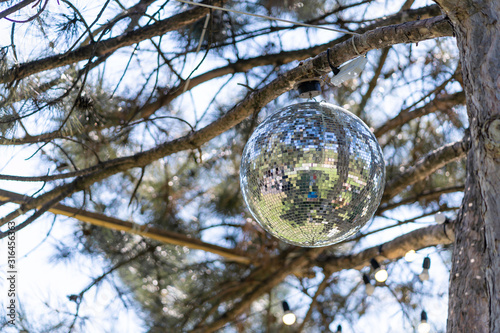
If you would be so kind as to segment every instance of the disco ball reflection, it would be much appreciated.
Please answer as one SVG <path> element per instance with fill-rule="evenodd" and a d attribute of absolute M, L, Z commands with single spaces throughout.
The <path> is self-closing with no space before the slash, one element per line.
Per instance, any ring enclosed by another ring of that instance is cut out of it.
<path fill-rule="evenodd" d="M 305 102 L 282 108 L 265 119 L 255 130 L 246 145 L 243 153 L 240 170 L 240 182 L 245 201 L 253 216 L 265 230 L 285 242 L 304 247 L 317 247 L 330 245 L 342 241 L 355 233 L 372 217 L 380 202 L 383 193 L 385 180 L 385 167 L 381 149 L 376 139 L 369 129 L 358 117 L 339 107 L 327 103 Z"/>

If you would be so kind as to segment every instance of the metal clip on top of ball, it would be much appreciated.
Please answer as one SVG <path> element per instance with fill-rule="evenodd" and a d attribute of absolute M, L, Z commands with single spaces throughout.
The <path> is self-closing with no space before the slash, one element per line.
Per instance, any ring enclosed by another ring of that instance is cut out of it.
<path fill-rule="evenodd" d="M 319 79 L 310 79 L 302 81 L 301 81 L 296 85 L 296 89 L 299 93 L 299 97 L 305 99 L 312 99 L 317 96 L 321 94 L 321 84 Z"/>

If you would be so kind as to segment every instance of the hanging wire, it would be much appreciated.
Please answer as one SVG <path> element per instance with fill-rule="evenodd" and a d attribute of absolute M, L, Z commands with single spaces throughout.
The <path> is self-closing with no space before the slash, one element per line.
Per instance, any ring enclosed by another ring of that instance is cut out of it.
<path fill-rule="evenodd" d="M 198 55 L 200 51 L 208 25 L 210 18 L 210 14 L 207 14 L 206 17 L 201 35 L 198 44 L 195 55 L 195 60 Z M 200 63 L 191 73 L 187 79 L 183 89 L 183 92 L 181 93 L 185 93 L 187 90 L 189 86 L 191 78 L 191 76 L 196 69 L 201 65 L 201 61 Z"/>
<path fill-rule="evenodd" d="M 197 3 L 192 1 L 184 0 L 176 0 L 179 2 L 188 4 L 196 6 L 204 7 L 214 9 L 240 14 L 261 18 L 269 20 L 282 22 L 295 25 L 320 29 L 337 32 L 346 34 L 355 35 L 361 35 L 357 33 L 344 30 L 315 25 L 288 20 L 257 14 L 226 8 L 202 3 Z"/>

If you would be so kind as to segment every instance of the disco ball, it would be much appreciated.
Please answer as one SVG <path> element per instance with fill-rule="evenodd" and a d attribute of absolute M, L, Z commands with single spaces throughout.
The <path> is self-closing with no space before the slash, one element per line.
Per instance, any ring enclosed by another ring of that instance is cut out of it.
<path fill-rule="evenodd" d="M 385 180 L 385 167 L 381 149 L 376 139 L 367 126 L 357 117 L 344 109 L 327 103 L 307 102 L 293 105 L 278 110 L 263 121 L 255 130 L 246 145 L 242 157 L 240 172 L 240 182 L 245 201 L 253 216 L 265 230 L 281 240 L 291 244 L 306 247 L 317 247 L 330 245 L 342 241 L 355 233 L 372 217 L 380 202 L 383 193 Z"/>

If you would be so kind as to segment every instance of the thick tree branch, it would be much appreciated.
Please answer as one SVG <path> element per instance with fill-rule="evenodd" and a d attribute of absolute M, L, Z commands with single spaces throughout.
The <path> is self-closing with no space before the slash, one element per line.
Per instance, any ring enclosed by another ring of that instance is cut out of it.
<path fill-rule="evenodd" d="M 421 200 L 426 200 L 438 197 L 442 194 L 458 192 L 464 191 L 464 184 L 442 188 L 436 188 L 431 190 L 425 191 L 415 196 L 409 197 L 400 201 L 393 203 L 382 204 L 376 212 L 376 216 L 388 210 L 391 210 L 397 207 L 408 204 L 414 203 Z"/>
<path fill-rule="evenodd" d="M 406 188 L 406 187 L 424 179 L 437 170 L 449 163 L 465 157 L 470 147 L 470 137 L 467 135 L 460 141 L 446 145 L 437 149 L 423 157 L 415 163 L 415 165 L 407 168 L 400 174 L 387 182 L 386 184 L 382 202 L 386 202 Z"/>
<path fill-rule="evenodd" d="M 402 43 L 414 43 L 425 40 L 441 37 L 452 36 L 453 32 L 448 20 L 444 15 L 439 16 L 423 20 L 409 22 L 401 24 L 381 27 L 367 32 L 359 36 L 354 36 L 350 39 L 331 48 L 330 59 L 333 65 L 338 66 L 353 58 L 352 54 L 357 55 L 356 50 L 362 54 L 374 49 L 379 49 Z M 328 59 L 323 56 L 318 56 L 312 60 L 311 65 L 321 72 L 329 72 L 329 66 Z M 340 56 L 339 52 L 348 52 Z"/>
<path fill-rule="evenodd" d="M 454 240 L 454 223 L 446 223 L 442 225 L 432 225 L 428 227 L 418 229 L 398 237 L 385 243 L 367 249 L 355 254 L 337 257 L 336 256 L 322 257 L 318 258 L 317 265 L 332 273 L 347 269 L 360 269 L 370 264 L 369 261 L 373 258 L 380 262 L 387 260 L 395 260 L 404 256 L 407 251 L 412 250 L 417 250 L 441 244 L 451 244 Z"/>
<path fill-rule="evenodd" d="M 451 108 L 454 106 L 465 103 L 465 93 L 463 91 L 453 94 L 449 94 L 435 98 L 431 102 L 424 106 L 413 110 L 405 110 L 401 112 L 395 117 L 388 121 L 383 125 L 378 128 L 374 131 L 374 136 L 379 137 L 393 129 L 394 129 L 407 123 L 411 120 L 415 119 L 434 112 L 438 110 L 446 110 Z"/>
<path fill-rule="evenodd" d="M 147 225 L 139 225 L 126 221 L 121 220 L 98 213 L 78 209 L 60 204 L 57 204 L 48 210 L 53 214 L 71 217 L 90 224 L 103 227 L 114 230 L 137 234 L 147 238 L 159 241 L 167 244 L 185 246 L 191 249 L 200 250 L 216 254 L 232 261 L 244 264 L 251 264 L 251 258 L 235 249 L 229 249 L 216 245 L 207 243 L 195 238 L 190 238 L 185 235 L 161 229 Z M 0 190 L 0 201 L 23 203 L 29 201 L 30 197 L 3 190 Z"/>

